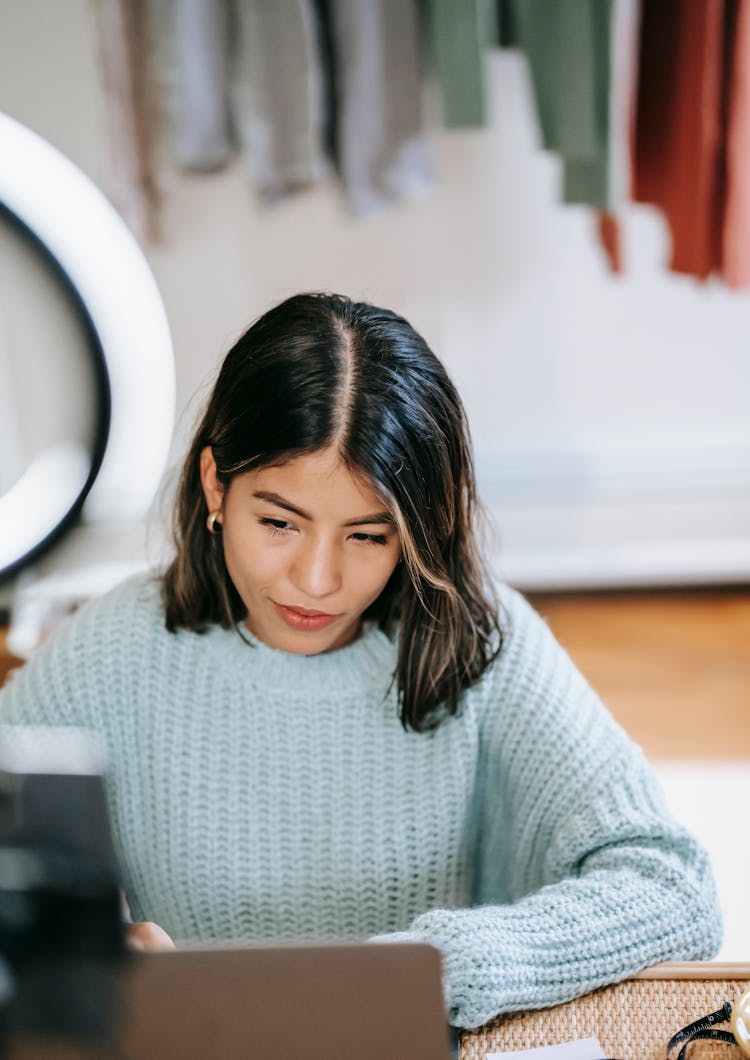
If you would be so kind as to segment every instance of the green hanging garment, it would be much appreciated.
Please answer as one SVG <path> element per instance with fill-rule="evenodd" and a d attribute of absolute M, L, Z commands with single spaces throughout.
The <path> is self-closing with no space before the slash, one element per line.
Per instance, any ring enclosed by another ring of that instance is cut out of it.
<path fill-rule="evenodd" d="M 632 63 L 637 7 L 631 0 L 510 0 L 515 34 L 528 59 L 544 147 L 560 154 L 563 164 L 563 196 L 567 203 L 582 203 L 608 211 L 621 203 L 627 192 L 629 111 L 632 92 Z"/>
<path fill-rule="evenodd" d="M 488 123 L 486 79 L 484 64 L 486 48 L 497 43 L 497 8 L 490 0 L 429 0 L 426 11 L 432 63 L 442 101 L 443 123 L 448 128 L 467 127 L 481 127 Z"/>

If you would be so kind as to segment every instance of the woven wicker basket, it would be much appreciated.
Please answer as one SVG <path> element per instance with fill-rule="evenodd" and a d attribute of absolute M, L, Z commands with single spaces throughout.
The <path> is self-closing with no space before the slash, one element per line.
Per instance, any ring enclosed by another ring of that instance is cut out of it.
<path fill-rule="evenodd" d="M 502 1016 L 479 1030 L 464 1032 L 461 1037 L 460 1060 L 483 1060 L 487 1053 L 527 1049 L 595 1036 L 602 1046 L 606 1057 L 628 1060 L 665 1060 L 665 1047 L 672 1035 L 689 1023 L 719 1008 L 728 999 L 731 1003 L 750 988 L 750 964 L 695 963 L 664 964 L 645 970 L 633 978 L 550 1009 Z M 738 1047 L 716 1042 L 697 1041 L 689 1046 L 688 1060 L 744 1060 Z"/>

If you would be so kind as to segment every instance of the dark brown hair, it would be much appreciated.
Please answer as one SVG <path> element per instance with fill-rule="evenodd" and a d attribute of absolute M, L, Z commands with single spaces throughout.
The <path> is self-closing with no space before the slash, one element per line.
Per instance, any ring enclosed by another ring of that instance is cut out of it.
<path fill-rule="evenodd" d="M 400 535 L 402 558 L 385 588 L 364 617 L 375 620 L 389 635 L 399 629 L 396 673 L 402 726 L 420 732 L 435 728 L 443 717 L 457 713 L 461 691 L 476 683 L 501 650 L 503 640 L 495 596 L 476 541 L 477 500 L 470 437 L 462 403 L 443 366 L 411 325 L 395 313 L 337 295 L 300 293 L 269 310 L 248 329 L 227 354 L 183 468 L 175 512 L 176 555 L 163 582 L 167 628 L 203 631 L 210 622 L 229 628 L 246 617 L 247 611 L 227 573 L 220 537 L 208 534 L 199 465 L 203 447 L 212 447 L 219 481 L 226 487 L 236 475 L 333 446 L 344 464 L 372 484 L 393 516 Z"/>

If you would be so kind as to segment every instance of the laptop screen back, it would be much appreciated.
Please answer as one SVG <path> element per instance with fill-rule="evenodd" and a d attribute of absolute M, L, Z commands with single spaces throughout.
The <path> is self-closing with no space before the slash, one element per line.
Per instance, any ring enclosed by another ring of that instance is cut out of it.
<path fill-rule="evenodd" d="M 195 950 L 181 950 L 174 953 L 133 955 L 121 979 L 118 1024 L 110 1043 L 71 1043 L 40 1039 L 12 1042 L 5 1055 L 10 1060 L 105 1060 L 212 1060 L 282 1060 L 447 1060 L 451 1056 L 449 1031 L 443 1005 L 438 951 L 428 945 L 382 944 L 334 944 Z"/>

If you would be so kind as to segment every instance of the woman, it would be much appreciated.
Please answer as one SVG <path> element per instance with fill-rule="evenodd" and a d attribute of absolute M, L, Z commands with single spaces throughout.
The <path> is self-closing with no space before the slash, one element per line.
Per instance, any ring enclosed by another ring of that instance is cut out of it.
<path fill-rule="evenodd" d="M 720 943 L 720 921 L 706 853 L 668 815 L 645 758 L 613 720 L 522 595 L 502 585 L 495 600 L 475 543 L 476 496 L 468 430 L 459 396 L 437 359 L 407 322 L 390 312 L 333 295 L 292 297 L 260 318 L 229 352 L 184 466 L 177 505 L 175 559 L 161 579 L 139 576 L 83 608 L 1 693 L 4 719 L 86 725 L 103 733 L 111 754 L 110 812 L 132 914 L 178 939 L 357 937 L 428 941 L 442 950 L 446 999 L 454 1026 L 477 1027 L 501 1012 L 556 1004 L 661 960 L 710 958 Z M 146 925 L 131 929 L 146 944 L 159 933 Z"/>

